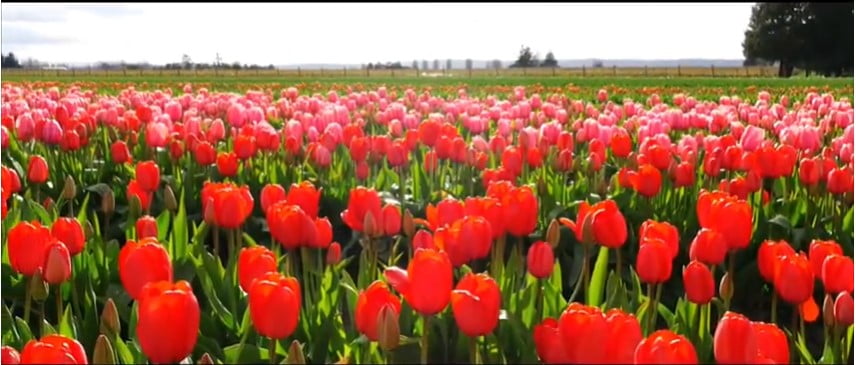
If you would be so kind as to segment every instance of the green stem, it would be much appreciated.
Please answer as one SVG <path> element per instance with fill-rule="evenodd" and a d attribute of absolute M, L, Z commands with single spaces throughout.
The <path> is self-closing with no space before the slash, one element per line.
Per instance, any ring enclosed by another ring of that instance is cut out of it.
<path fill-rule="evenodd" d="M 772 294 L 771 309 L 771 323 L 775 324 L 777 319 L 777 294 L 774 289 Z"/>
<path fill-rule="evenodd" d="M 480 364 L 479 354 L 478 349 L 478 337 L 470 337 L 469 339 L 470 359 L 472 364 Z"/>
<path fill-rule="evenodd" d="M 235 252 L 235 236 L 232 231 L 233 230 L 227 230 L 226 235 L 227 233 L 228 254 L 227 258 L 229 259 L 234 256 Z"/>
<path fill-rule="evenodd" d="M 31 287 L 33 279 L 33 276 L 27 282 L 25 290 L 25 294 L 24 317 L 24 321 L 29 323 L 32 301 Z"/>
<path fill-rule="evenodd" d="M 652 332 L 652 325 L 653 321 L 651 319 L 653 316 L 653 310 L 655 306 L 654 291 L 654 284 L 648 284 L 647 292 L 648 296 L 648 303 L 646 323 L 647 335 L 650 335 Z"/>
<path fill-rule="evenodd" d="M 384 351 L 386 359 L 386 363 L 389 364 L 394 364 L 394 352 L 392 351 Z"/>
<path fill-rule="evenodd" d="M 588 298 L 589 280 L 590 280 L 589 265 L 588 261 L 589 257 L 589 243 L 583 243 L 583 265 L 582 269 L 584 290 L 584 298 L 587 302 Z"/>
<path fill-rule="evenodd" d="M 423 316 L 423 327 L 421 341 L 421 364 L 428 364 L 428 350 L 429 338 L 430 320 L 430 316 Z"/>
<path fill-rule="evenodd" d="M 616 255 L 616 273 L 619 283 L 623 282 L 622 281 L 622 254 L 621 249 L 620 247 L 615 249 Z"/>
<path fill-rule="evenodd" d="M 276 364 L 276 340 L 270 337 L 269 341 L 268 352 L 270 364 Z"/>
<path fill-rule="evenodd" d="M 213 236 L 214 246 L 214 255 L 215 257 L 219 257 L 219 227 L 215 226 L 213 232 L 212 231 Z"/>
<path fill-rule="evenodd" d="M 543 304 L 543 279 L 537 279 L 536 294 L 535 301 L 536 299 L 536 321 L 540 322 L 542 320 Z"/>
<path fill-rule="evenodd" d="M 56 293 L 55 291 L 57 314 L 57 327 L 61 323 L 63 314 L 63 307 L 62 298 L 61 285 L 56 285 L 55 287 Z"/>
<path fill-rule="evenodd" d="M 736 293 L 735 286 L 736 281 L 734 279 L 735 263 L 736 251 L 732 251 L 729 253 L 728 264 L 728 272 L 729 280 L 731 287 L 731 294 L 729 298 L 725 298 L 725 309 L 728 310 L 730 309 L 731 299 L 732 301 L 735 291 Z"/>

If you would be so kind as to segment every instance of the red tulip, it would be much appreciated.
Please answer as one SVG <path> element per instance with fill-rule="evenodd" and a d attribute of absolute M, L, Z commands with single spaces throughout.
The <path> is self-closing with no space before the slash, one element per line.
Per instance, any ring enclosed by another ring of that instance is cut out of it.
<path fill-rule="evenodd" d="M 834 169 L 829 172 L 827 176 L 827 190 L 831 193 L 840 195 L 849 192 L 853 192 L 854 180 L 852 169 L 843 166 L 842 168 Z"/>
<path fill-rule="evenodd" d="M 189 284 L 185 281 L 179 281 L 175 283 L 168 281 L 160 281 L 147 284 L 143 289 L 139 303 L 138 319 L 136 333 L 141 349 L 152 363 L 178 363 L 191 354 L 196 344 L 200 325 L 200 309 L 199 304 Z"/>
<path fill-rule="evenodd" d="M 20 363 L 25 364 L 88 364 L 88 360 L 83 346 L 76 340 L 57 334 L 53 334 L 42 337 L 40 340 L 30 340 L 24 347 L 20 355 Z"/>
<path fill-rule="evenodd" d="M 49 177 L 49 170 L 47 162 L 42 156 L 36 155 L 32 155 L 29 159 L 29 163 L 27 171 L 28 181 L 34 184 L 42 184 L 46 182 Z"/>
<path fill-rule="evenodd" d="M 428 231 L 421 229 L 415 233 L 411 243 L 413 251 L 414 251 L 420 248 L 428 249 L 432 249 L 434 250 L 438 249 L 434 244 L 434 239 L 432 234 Z"/>
<path fill-rule="evenodd" d="M 216 151 L 214 147 L 207 141 L 202 141 L 197 143 L 196 143 L 193 149 L 193 153 L 196 161 L 200 166 L 208 166 L 216 162 Z"/>
<path fill-rule="evenodd" d="M 395 235 L 399 233 L 401 229 L 401 224 L 402 220 L 400 211 L 398 206 L 390 204 L 388 204 L 382 208 L 382 212 L 381 216 L 382 220 L 382 230 L 383 234 L 390 237 Z"/>
<path fill-rule="evenodd" d="M 484 273 L 479 274 L 467 273 L 451 293 L 451 304 L 456 323 L 463 333 L 471 337 L 487 335 L 494 330 L 498 323 L 500 313 L 501 297 L 499 288 L 495 280 Z"/>
<path fill-rule="evenodd" d="M 722 233 L 730 250 L 742 249 L 747 247 L 751 241 L 753 225 L 752 219 L 753 215 L 751 206 L 744 200 L 739 200 L 733 197 L 726 196 L 721 192 L 710 193 L 708 192 L 702 192 L 699 196 L 697 203 L 697 209 L 699 221 L 702 227 L 717 230 Z"/>
<path fill-rule="evenodd" d="M 136 226 L 137 238 L 140 239 L 149 237 L 158 238 L 158 229 L 157 222 L 154 217 L 148 215 L 139 218 L 136 222 Z"/>
<path fill-rule="evenodd" d="M 357 330 L 371 341 L 379 341 L 379 318 L 382 308 L 389 306 L 397 317 L 401 310 L 401 302 L 399 298 L 390 292 L 387 286 L 384 282 L 378 280 L 370 284 L 368 288 L 360 291 L 357 301 L 354 315 Z"/>
<path fill-rule="evenodd" d="M 28 222 L 23 221 L 16 224 L 13 228 L 9 230 L 7 239 L 9 259 L 10 264 L 15 271 L 26 276 L 32 276 L 41 268 L 44 262 L 44 253 L 46 248 L 53 238 L 50 231 L 47 227 L 43 227 L 38 221 Z"/>
<path fill-rule="evenodd" d="M 355 137 L 350 141 L 349 148 L 349 153 L 352 161 L 357 162 L 364 161 L 368 155 L 369 149 L 369 143 L 367 138 L 363 137 Z"/>
<path fill-rule="evenodd" d="M 435 206 L 429 203 L 426 209 L 426 216 L 431 230 L 435 231 L 439 228 L 449 225 L 463 217 L 465 213 L 465 207 L 463 202 L 451 198 L 447 198 L 442 200 Z"/>
<path fill-rule="evenodd" d="M 135 172 L 136 180 L 139 184 L 140 188 L 148 192 L 152 192 L 158 189 L 160 182 L 160 171 L 158 165 L 153 161 L 145 161 L 137 163 Z"/>
<path fill-rule="evenodd" d="M 687 299 L 691 302 L 699 305 L 706 304 L 713 298 L 715 289 L 715 284 L 713 276 L 708 266 L 698 261 L 692 261 L 683 269 L 683 277 L 684 287 L 687 295 Z"/>
<path fill-rule="evenodd" d="M 291 204 L 299 206 L 311 219 L 315 219 L 318 215 L 319 205 L 321 194 L 321 190 L 315 188 L 315 187 L 311 182 L 305 181 L 298 184 L 292 184 L 289 190 L 286 200 Z"/>
<path fill-rule="evenodd" d="M 240 134 L 235 138 L 233 147 L 234 152 L 238 158 L 242 160 L 246 160 L 252 157 L 256 154 L 256 143 L 255 139 L 252 135 Z"/>
<path fill-rule="evenodd" d="M 131 155 L 128 147 L 125 141 L 117 140 L 111 146 L 111 155 L 112 161 L 116 164 L 122 164 L 131 162 Z"/>
<path fill-rule="evenodd" d="M 301 287 L 297 279 L 285 276 L 277 272 L 268 272 L 254 281 L 248 293 L 249 307 L 252 322 L 257 332 L 261 335 L 273 339 L 279 340 L 289 337 L 295 330 L 298 324 L 301 307 Z"/>
<path fill-rule="evenodd" d="M 814 240 L 810 243 L 809 250 L 809 258 L 811 265 L 813 275 L 818 278 L 822 278 L 822 267 L 826 258 L 831 255 L 843 255 L 842 247 L 836 241 L 830 241 Z"/>
<path fill-rule="evenodd" d="M 502 153 L 501 158 L 502 166 L 512 173 L 513 176 L 517 176 L 521 173 L 523 165 L 523 159 L 522 152 L 517 147 L 513 146 L 507 146 Z"/>
<path fill-rule="evenodd" d="M 647 198 L 651 198 L 655 196 L 659 193 L 662 182 L 662 177 L 660 171 L 655 167 L 649 164 L 646 164 L 639 167 L 639 171 L 635 175 L 631 176 L 631 180 L 634 190 L 641 195 Z"/>
<path fill-rule="evenodd" d="M 646 238 L 663 240 L 669 249 L 671 259 L 673 259 L 677 256 L 679 248 L 679 234 L 676 227 L 667 222 L 659 222 L 648 219 L 640 227 L 639 237 L 641 242 Z"/>
<path fill-rule="evenodd" d="M 708 265 L 718 265 L 723 262 L 727 251 L 727 245 L 722 234 L 718 231 L 707 228 L 702 228 L 697 234 L 690 246 L 689 254 L 691 260 L 697 260 Z"/>
<path fill-rule="evenodd" d="M 434 236 L 434 245 L 447 253 L 451 262 L 454 267 L 458 267 L 473 260 L 487 257 L 489 255 L 492 242 L 491 238 L 492 236 L 490 223 L 484 218 L 480 216 L 466 216 L 454 222 L 451 226 L 443 227 L 437 230 Z"/>
<path fill-rule="evenodd" d="M 334 265 L 338 264 L 341 259 L 341 245 L 337 242 L 333 242 L 329 245 L 327 253 L 326 260 L 327 265 Z"/>
<path fill-rule="evenodd" d="M 548 278 L 552 273 L 555 259 L 552 247 L 544 241 L 538 241 L 531 245 L 526 256 L 527 262 L 527 269 L 530 274 L 539 279 Z"/>
<path fill-rule="evenodd" d="M 774 283 L 776 267 L 780 256 L 786 256 L 795 255 L 795 252 L 791 246 L 785 241 L 779 241 L 765 240 L 759 248 L 757 260 L 759 272 L 763 279 L 769 283 Z"/>
<path fill-rule="evenodd" d="M 147 238 L 137 241 L 128 241 L 119 252 L 118 265 L 120 279 L 125 289 L 133 299 L 140 300 L 145 285 L 151 282 L 164 281 L 171 281 L 173 272 L 171 261 L 164 247 L 153 238 Z"/>
<path fill-rule="evenodd" d="M 423 167 L 426 172 L 430 173 L 436 170 L 438 166 L 438 159 L 436 151 L 432 150 L 427 151 L 424 156 Z"/>
<path fill-rule="evenodd" d="M 19 364 L 21 360 L 20 355 L 15 349 L 9 346 L 2 346 L 2 350 L 0 350 L 0 363 L 5 364 L 15 365 Z"/>
<path fill-rule="evenodd" d="M 53 224 L 51 228 L 51 234 L 65 244 L 71 256 L 74 256 L 83 251 L 86 241 L 83 229 L 78 220 L 74 218 L 64 217 L 59 217 Z"/>
<path fill-rule="evenodd" d="M 606 363 L 613 364 L 628 364 L 633 363 L 635 351 L 642 339 L 642 332 L 640 324 L 636 317 L 631 314 L 626 313 L 619 309 L 615 308 L 610 310 L 606 313 L 606 318 L 608 337 Z"/>
<path fill-rule="evenodd" d="M 568 149 L 562 149 L 559 153 L 555 162 L 555 167 L 558 171 L 563 172 L 569 172 L 573 167 L 574 156 L 573 155 L 573 151 Z"/>
<path fill-rule="evenodd" d="M 263 212 L 267 212 L 268 208 L 275 203 L 286 199 L 287 197 L 285 189 L 279 184 L 267 184 L 262 190 L 260 199 L 261 207 Z"/>
<path fill-rule="evenodd" d="M 672 270 L 672 258 L 669 246 L 663 240 L 655 238 L 645 238 L 641 243 L 637 256 L 636 267 L 640 280 L 646 283 L 653 284 L 664 283 L 670 278 Z"/>
<path fill-rule="evenodd" d="M 774 284 L 776 291 L 783 300 L 793 305 L 799 305 L 810 299 L 814 288 L 814 279 L 809 262 L 803 253 L 797 255 L 793 255 L 779 256 L 777 264 L 775 267 Z"/>
<path fill-rule="evenodd" d="M 375 232 L 364 232 L 365 215 L 371 214 L 375 221 L 382 219 L 381 206 L 381 200 L 378 194 L 375 190 L 360 186 L 351 190 L 348 202 L 348 208 L 341 213 L 342 220 L 353 230 L 370 234 Z"/>
<path fill-rule="evenodd" d="M 854 266 L 853 259 L 847 256 L 833 254 L 826 257 L 822 267 L 821 276 L 825 291 L 831 294 L 835 294 L 841 292 L 853 292 L 854 272 Z"/>
<path fill-rule="evenodd" d="M 596 307 L 588 306 L 574 302 L 562 313 L 559 319 L 559 331 L 566 354 L 569 363 L 578 363 L 591 364 L 603 362 L 606 358 L 609 326 L 602 312 Z"/>
<path fill-rule="evenodd" d="M 673 179 L 676 187 L 686 187 L 691 186 L 695 181 L 695 166 L 686 161 L 685 161 L 678 164 L 675 169 Z"/>
<path fill-rule="evenodd" d="M 823 167 L 822 160 L 818 158 L 804 158 L 799 165 L 799 178 L 801 183 L 806 186 L 814 186 L 820 181 L 823 171 Z"/>
<path fill-rule="evenodd" d="M 236 176 L 238 168 L 238 159 L 237 155 L 233 152 L 220 152 L 217 156 L 216 162 L 218 171 L 219 174 L 224 177 L 232 177 Z"/>
<path fill-rule="evenodd" d="M 417 249 L 408 265 L 407 271 L 394 267 L 388 268 L 384 273 L 387 282 L 397 291 L 402 294 L 409 305 L 421 315 L 428 316 L 442 312 L 449 303 L 452 289 L 452 264 L 445 252 L 428 249 Z"/>
<path fill-rule="evenodd" d="M 564 347 L 562 343 L 562 339 L 559 333 L 558 321 L 552 318 L 548 318 L 534 327 L 533 336 L 538 356 L 544 364 L 563 364 L 570 363 Z"/>
<path fill-rule="evenodd" d="M 846 327 L 853 324 L 854 312 L 854 305 L 852 293 L 842 292 L 838 294 L 838 295 L 834 303 L 834 318 L 838 324 Z"/>
<path fill-rule="evenodd" d="M 43 266 L 43 280 L 47 283 L 53 285 L 61 284 L 71 278 L 72 270 L 70 256 L 68 249 L 63 243 L 54 238 L 45 248 Z"/>
<path fill-rule="evenodd" d="M 238 229 L 250 215 L 254 205 L 254 200 L 247 186 L 239 186 L 227 183 L 228 184 L 214 185 L 207 182 L 203 189 L 203 195 L 208 195 L 212 198 L 215 222 L 220 227 L 227 229 Z M 206 193 L 206 186 L 210 189 Z"/>
<path fill-rule="evenodd" d="M 629 135 L 625 133 L 615 133 L 610 140 L 610 148 L 614 156 L 618 158 L 625 158 L 629 156 L 632 151 L 632 143 L 631 139 Z"/>
<path fill-rule="evenodd" d="M 634 364 L 698 364 L 698 359 L 697 354 L 692 343 L 684 337 L 669 330 L 658 330 L 640 342 L 635 351 L 634 356 Z"/>
<path fill-rule="evenodd" d="M 126 192 L 128 201 L 131 201 L 132 197 L 137 197 L 140 203 L 140 206 L 143 211 L 148 211 L 150 207 L 152 199 L 152 192 L 144 190 L 140 186 L 137 181 L 132 179 L 128 184 Z"/>
<path fill-rule="evenodd" d="M 536 229 L 538 218 L 538 201 L 532 189 L 528 186 L 522 186 L 514 188 L 502 197 L 501 202 L 502 206 L 505 210 L 504 222 L 506 231 L 514 236 L 523 237 L 532 233 Z"/>
<path fill-rule="evenodd" d="M 311 246 L 317 241 L 317 230 L 315 222 L 298 206 L 290 204 L 285 200 L 272 205 L 267 209 L 266 217 L 272 236 L 289 251 L 294 250 L 302 246 Z"/>
<path fill-rule="evenodd" d="M 747 364 L 754 363 L 758 350 L 756 335 L 752 324 L 747 318 L 740 314 L 728 311 L 720 320 L 716 328 L 714 336 L 714 355 L 717 363 L 722 364 Z"/>
<path fill-rule="evenodd" d="M 759 322 L 752 322 L 752 325 L 757 343 L 759 356 L 771 360 L 777 364 L 786 364 L 790 362 L 789 345 L 789 341 L 785 333 L 774 324 Z"/>
<path fill-rule="evenodd" d="M 466 199 L 464 209 L 464 215 L 475 215 L 484 217 L 489 222 L 491 227 L 492 237 L 495 240 L 505 235 L 504 213 L 500 200 L 492 197 L 470 197 Z"/>
<path fill-rule="evenodd" d="M 273 272 L 277 271 L 277 260 L 274 254 L 270 250 L 263 246 L 253 246 L 255 247 L 242 248 L 239 255 L 237 265 L 239 286 L 248 293 L 254 281 L 269 272 Z"/>

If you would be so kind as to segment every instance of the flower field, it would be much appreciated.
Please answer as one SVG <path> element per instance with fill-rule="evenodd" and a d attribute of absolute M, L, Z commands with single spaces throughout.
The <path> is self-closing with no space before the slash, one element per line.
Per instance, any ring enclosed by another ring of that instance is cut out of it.
<path fill-rule="evenodd" d="M 327 82 L 301 83 L 143 80 L 121 82 L 92 79 L 74 83 L 45 80 L 2 83 L 2 363 L 138 364 L 143 363 L 233 364 L 238 363 L 583 363 L 587 364 L 770 363 L 853 363 L 854 121 L 852 82 L 820 87 L 807 83 L 752 85 L 751 80 L 690 82 L 670 80 L 662 85 L 602 83 L 517 85 L 449 80 L 438 84 Z"/>

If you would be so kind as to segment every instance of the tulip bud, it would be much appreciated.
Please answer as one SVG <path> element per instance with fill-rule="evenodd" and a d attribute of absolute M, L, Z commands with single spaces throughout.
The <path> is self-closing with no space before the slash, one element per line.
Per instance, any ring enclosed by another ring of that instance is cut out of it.
<path fill-rule="evenodd" d="M 85 225 L 83 225 L 85 237 L 90 237 L 94 236 L 95 232 L 94 228 L 91 222 L 87 220 Z"/>
<path fill-rule="evenodd" d="M 210 355 L 207 352 L 202 355 L 197 363 L 197 365 L 213 365 L 214 363 Z"/>
<path fill-rule="evenodd" d="M 720 284 L 719 290 L 719 294 L 722 299 L 729 302 L 733 295 L 733 285 L 731 277 L 729 273 L 726 273 L 722 278 Z"/>
<path fill-rule="evenodd" d="M 837 297 L 834 304 L 834 316 L 838 324 L 845 327 L 853 324 L 854 312 L 853 296 L 849 293 L 845 291 L 840 293 Z"/>
<path fill-rule="evenodd" d="M 399 323 L 397 314 L 391 305 L 384 305 L 378 313 L 378 322 L 377 326 L 378 330 L 378 341 L 379 345 L 383 350 L 390 351 L 394 349 L 399 345 L 400 335 Z"/>
<path fill-rule="evenodd" d="M 71 176 L 67 176 L 65 180 L 65 184 L 62 192 L 61 197 L 66 200 L 71 200 L 75 197 L 77 192 L 76 185 L 73 178 Z"/>
<path fill-rule="evenodd" d="M 174 213 L 177 210 L 178 206 L 174 193 L 172 189 L 169 185 L 167 185 L 163 192 L 164 202 L 166 209 Z"/>
<path fill-rule="evenodd" d="M 548 188 L 546 183 L 543 178 L 544 177 L 540 177 L 537 181 L 536 186 L 537 190 L 540 195 L 547 195 L 548 193 Z"/>
<path fill-rule="evenodd" d="M 304 355 L 302 351 L 302 347 L 297 340 L 293 340 L 289 349 L 288 354 L 286 361 L 287 364 L 306 364 Z"/>
<path fill-rule="evenodd" d="M 557 219 L 553 219 L 548 227 L 546 235 L 546 241 L 553 249 L 557 248 L 559 243 L 560 237 L 560 225 Z"/>
<path fill-rule="evenodd" d="M 100 332 L 103 334 L 109 334 L 111 335 L 120 333 L 121 329 L 121 323 L 120 323 L 115 303 L 112 298 L 109 297 L 101 314 L 100 321 Z"/>
<path fill-rule="evenodd" d="M 205 203 L 204 219 L 205 223 L 209 225 L 211 225 L 215 224 L 215 211 L 214 207 L 213 198 L 208 198 L 206 205 Z"/>
<path fill-rule="evenodd" d="M 68 280 L 71 276 L 72 270 L 70 258 L 70 254 L 66 245 L 61 242 L 55 240 L 47 246 L 44 259 L 43 270 L 43 278 L 46 283 L 54 285 L 59 285 Z"/>
<path fill-rule="evenodd" d="M 129 217 L 131 220 L 135 220 L 141 215 L 142 209 L 141 203 L 139 199 L 135 194 L 130 198 L 129 211 Z"/>
<path fill-rule="evenodd" d="M 335 265 L 340 261 L 341 257 L 341 245 L 337 242 L 332 242 L 328 248 L 326 259 L 327 265 Z"/>
<path fill-rule="evenodd" d="M 834 311 L 834 304 L 831 294 L 826 294 L 824 299 L 823 306 L 823 318 L 825 326 L 829 327 L 833 326 L 835 322 Z"/>
<path fill-rule="evenodd" d="M 112 190 L 108 188 L 102 196 L 101 205 L 102 210 L 106 216 L 111 216 L 115 209 L 115 200 L 114 195 Z"/>
<path fill-rule="evenodd" d="M 371 212 L 366 212 L 364 219 L 363 226 L 364 232 L 367 236 L 371 237 L 375 237 L 379 235 L 378 233 L 380 230 L 376 222 L 376 219 Z"/>
<path fill-rule="evenodd" d="M 415 226 L 413 221 L 413 217 L 409 209 L 405 209 L 403 226 L 402 226 L 404 234 L 408 237 L 412 237 L 415 232 Z"/>
<path fill-rule="evenodd" d="M 112 346 L 107 338 L 104 334 L 100 334 L 97 338 L 92 361 L 93 364 L 115 364 L 114 353 Z"/>
<path fill-rule="evenodd" d="M 50 197 L 47 197 L 43 202 L 42 204 L 44 208 L 49 210 L 50 209 L 52 208 L 54 204 L 54 200 Z"/>
<path fill-rule="evenodd" d="M 583 238 L 583 244 L 591 244 L 595 243 L 594 235 L 594 231 L 593 224 L 594 214 L 587 214 L 582 224 L 583 224 L 582 228 L 583 232 L 582 236 Z"/>
<path fill-rule="evenodd" d="M 47 284 L 42 277 L 42 270 L 40 267 L 31 278 L 30 285 L 30 291 L 32 296 L 34 300 L 38 301 L 42 301 L 46 299 L 48 295 L 49 288 Z"/>

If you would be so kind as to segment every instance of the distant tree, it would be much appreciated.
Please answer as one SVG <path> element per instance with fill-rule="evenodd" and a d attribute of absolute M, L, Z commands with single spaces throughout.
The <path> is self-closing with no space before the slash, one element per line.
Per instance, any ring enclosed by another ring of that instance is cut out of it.
<path fill-rule="evenodd" d="M 422 60 L 421 65 L 422 65 L 421 69 L 424 70 L 428 70 L 429 68 L 429 64 L 427 60 Z"/>
<path fill-rule="evenodd" d="M 15 56 L 12 52 L 9 52 L 8 56 L 2 56 L 2 65 L 0 65 L 0 67 L 5 68 L 21 68 L 21 66 L 19 62 Z"/>
<path fill-rule="evenodd" d="M 513 64 L 508 67 L 514 68 L 523 67 L 533 67 L 538 65 L 537 61 L 537 57 L 531 50 L 528 46 L 521 46 L 518 58 Z"/>
<path fill-rule="evenodd" d="M 413 60 L 412 64 L 412 68 L 414 69 L 418 69 L 419 68 L 418 66 L 418 62 L 417 60 Z"/>
<path fill-rule="evenodd" d="M 191 59 L 189 55 L 185 54 L 183 54 L 181 63 L 182 63 L 184 69 L 190 69 L 193 65 L 192 59 Z"/>
<path fill-rule="evenodd" d="M 546 54 L 544 61 L 541 64 L 542 67 L 557 67 L 558 63 L 553 53 L 551 51 Z"/>
<path fill-rule="evenodd" d="M 276 67 L 272 64 L 269 64 L 267 67 L 267 69 L 272 70 L 276 69 L 274 68 Z"/>
<path fill-rule="evenodd" d="M 240 63 L 241 62 L 235 61 L 232 65 L 232 69 L 236 70 L 240 70 L 242 67 Z"/>
<path fill-rule="evenodd" d="M 372 63 L 370 62 L 369 64 L 368 62 L 367 69 L 372 70 L 370 69 L 374 69 L 374 67 Z"/>
<path fill-rule="evenodd" d="M 604 66 L 604 62 L 601 60 L 596 60 L 598 59 L 594 60 L 593 59 L 592 67 L 595 68 L 603 68 Z"/>
<path fill-rule="evenodd" d="M 439 70 L 440 68 L 440 61 L 437 59 L 436 58 L 433 62 L 433 70 Z"/>
<path fill-rule="evenodd" d="M 840 75 L 853 72 L 853 34 L 854 24 L 853 2 L 849 3 L 758 3 L 753 7 L 749 25 L 743 43 L 743 53 L 747 60 L 760 59 L 779 63 L 779 77 L 789 77 L 797 67 L 827 75 Z"/>
<path fill-rule="evenodd" d="M 451 59 L 447 59 L 446 64 L 446 70 L 451 70 L 452 68 L 452 61 Z"/>
<path fill-rule="evenodd" d="M 473 66 L 473 60 L 471 59 L 466 59 L 465 64 L 467 66 L 465 66 L 467 70 L 471 70 Z"/>
<path fill-rule="evenodd" d="M 496 59 L 492 61 L 492 68 L 497 69 L 502 68 L 502 61 L 497 59 Z"/>

